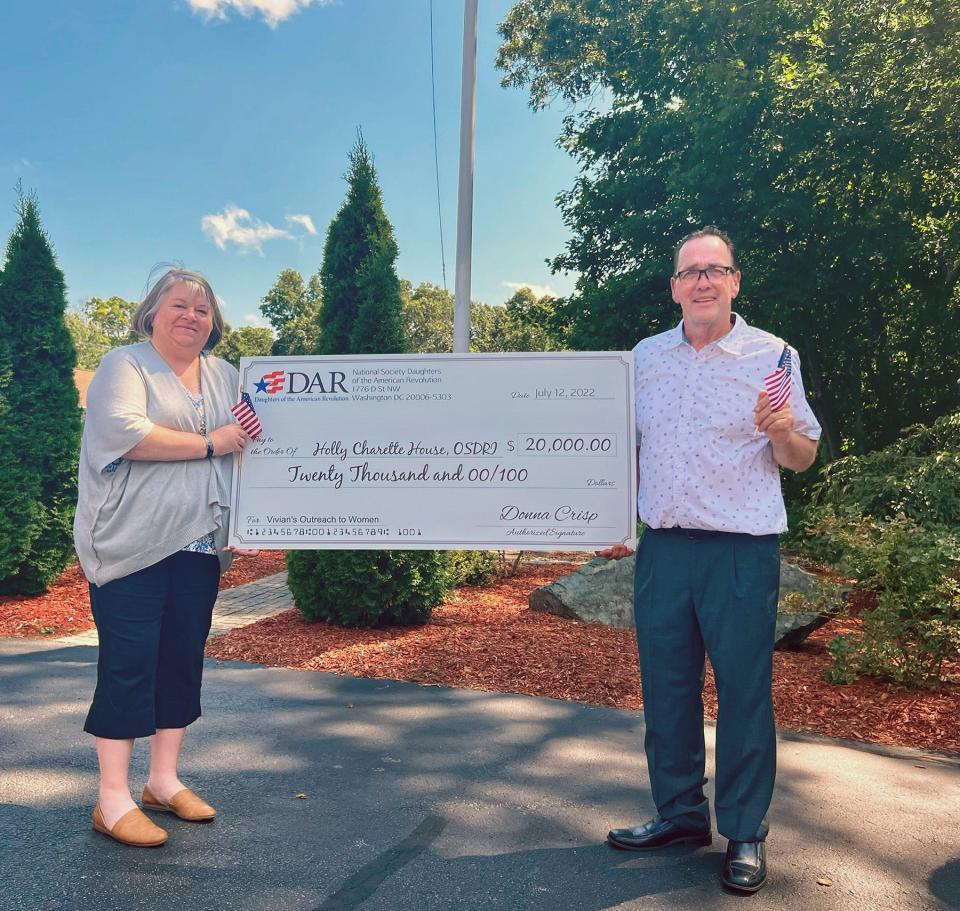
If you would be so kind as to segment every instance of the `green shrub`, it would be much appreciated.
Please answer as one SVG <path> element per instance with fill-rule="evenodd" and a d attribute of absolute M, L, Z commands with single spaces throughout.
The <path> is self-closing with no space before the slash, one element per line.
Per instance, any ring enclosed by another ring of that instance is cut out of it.
<path fill-rule="evenodd" d="M 828 651 L 832 659 L 832 663 L 824 673 L 825 678 L 831 683 L 844 685 L 854 683 L 859 677 L 858 662 L 859 644 L 848 635 L 838 635 L 828 644 Z"/>
<path fill-rule="evenodd" d="M 849 682 L 862 673 L 920 687 L 937 686 L 945 661 L 960 654 L 960 444 L 960 412 L 942 417 L 929 426 L 910 427 L 902 439 L 884 449 L 866 455 L 841 459 L 826 468 L 812 503 L 800 517 L 805 534 L 791 541 L 805 557 L 834 565 L 877 595 L 877 607 L 862 614 L 862 630 L 855 636 L 837 637 L 829 648 L 834 661 L 827 677 L 835 682 Z"/>
<path fill-rule="evenodd" d="M 814 530 L 822 544 L 840 553 L 839 568 L 878 596 L 877 607 L 863 613 L 860 634 L 834 640 L 830 648 L 834 663 L 828 676 L 835 682 L 849 682 L 860 674 L 890 679 L 913 687 L 935 687 L 941 682 L 944 662 L 960 656 L 960 535 L 946 526 L 933 523 L 925 527 L 903 514 L 884 521 L 866 517 L 824 512 Z"/>
<path fill-rule="evenodd" d="M 830 507 L 840 511 L 849 510 L 878 519 L 888 519 L 901 514 L 922 525 L 941 524 L 960 529 L 960 411 L 938 419 L 933 425 L 911 427 L 902 439 L 881 450 L 862 456 L 851 456 L 835 461 L 824 470 L 822 483 L 817 487 L 811 517 L 815 520 L 819 509 Z"/>
<path fill-rule="evenodd" d="M 458 586 L 462 584 L 475 585 L 485 585 L 498 573 L 498 552 L 490 551 L 450 551 L 448 555 L 448 571 L 453 585 Z"/>
<path fill-rule="evenodd" d="M 862 456 L 850 456 L 836 461 L 825 468 L 810 505 L 791 507 L 789 514 L 791 531 L 781 543 L 817 561 L 835 563 L 842 557 L 837 539 L 828 540 L 817 534 L 816 529 L 824 519 L 829 523 L 843 515 L 855 524 L 862 515 L 883 521 L 902 514 L 923 526 L 940 524 L 960 531 L 960 411 L 940 418 L 931 425 L 910 427 L 902 439 L 881 450 Z"/>
<path fill-rule="evenodd" d="M 440 604 L 452 588 L 444 553 L 435 551 L 320 551 L 298 550 L 287 554 L 288 583 L 296 605 L 302 616 L 309 621 L 325 620 L 343 626 L 367 627 L 387 624 L 412 625 L 428 622 L 434 607 Z"/>
<path fill-rule="evenodd" d="M 836 615 L 840 609 L 845 599 L 847 588 L 836 584 L 817 580 L 808 592 L 792 591 L 785 594 L 780 600 L 778 606 L 778 613 L 817 613 L 832 616 Z"/>

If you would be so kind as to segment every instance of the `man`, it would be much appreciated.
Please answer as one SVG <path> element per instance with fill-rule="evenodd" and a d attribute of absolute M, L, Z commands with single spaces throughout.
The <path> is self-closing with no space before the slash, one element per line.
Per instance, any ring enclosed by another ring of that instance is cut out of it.
<path fill-rule="evenodd" d="M 724 885 L 742 892 L 756 892 L 766 882 L 766 814 L 773 791 L 776 747 L 771 688 L 772 656 L 779 583 L 778 534 L 787 528 L 778 465 L 802 472 L 815 461 L 820 428 L 805 399 L 796 352 L 775 336 L 752 327 L 731 310 L 741 279 L 729 236 L 710 225 L 686 236 L 676 248 L 671 290 L 684 318 L 676 328 L 643 340 L 634 348 L 639 472 L 638 510 L 646 529 L 636 554 L 635 613 L 645 712 L 645 748 L 657 816 L 647 824 L 609 832 L 608 843 L 624 850 L 647 850 L 676 844 L 707 845 L 712 841 L 709 805 L 703 791 L 705 759 L 702 695 L 706 653 L 714 669 L 718 696 L 715 807 L 719 832 L 729 840 L 721 878 Z M 775 410 L 767 396 L 764 380 L 792 358 L 791 396 Z M 630 549 L 619 545 L 598 553 L 613 560 L 630 554 Z"/>

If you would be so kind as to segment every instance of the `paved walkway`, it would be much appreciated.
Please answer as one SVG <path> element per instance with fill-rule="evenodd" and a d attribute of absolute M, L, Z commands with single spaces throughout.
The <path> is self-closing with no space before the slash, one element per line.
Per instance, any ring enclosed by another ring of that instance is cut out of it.
<path fill-rule="evenodd" d="M 282 572 L 245 584 L 226 589 L 219 594 L 214 609 L 210 637 L 220 636 L 234 629 L 287 610 L 295 606 L 286 583 L 286 573 Z M 55 640 L 63 646 L 98 645 L 97 630 L 92 630 Z"/>

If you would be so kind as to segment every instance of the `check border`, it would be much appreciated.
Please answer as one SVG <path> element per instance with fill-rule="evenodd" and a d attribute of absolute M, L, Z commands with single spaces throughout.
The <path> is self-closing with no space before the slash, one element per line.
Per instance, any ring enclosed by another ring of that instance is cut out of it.
<path fill-rule="evenodd" d="M 370 362 L 415 365 L 447 365 L 464 361 L 494 363 L 530 359 L 549 359 L 554 362 L 591 360 L 618 361 L 622 369 L 624 422 L 627 430 L 626 439 L 629 443 L 616 458 L 625 460 L 628 491 L 622 500 L 624 536 L 615 535 L 604 541 L 593 540 L 583 547 L 590 549 L 618 544 L 636 545 L 636 520 L 637 483 L 633 361 L 632 352 L 548 352 L 530 353 L 412 354 L 254 357 L 241 359 L 239 394 L 253 389 L 251 371 L 259 365 L 281 364 L 292 366 L 335 364 L 339 369 Z M 241 533 L 239 501 L 243 474 L 244 454 L 240 453 L 234 465 L 228 543 L 242 547 L 269 550 L 319 549 L 434 550 L 511 550 L 550 551 L 578 549 L 577 540 L 529 541 L 521 539 L 506 540 L 502 535 L 485 540 L 459 539 L 390 538 L 367 541 L 348 538 L 337 540 L 261 540 Z"/>

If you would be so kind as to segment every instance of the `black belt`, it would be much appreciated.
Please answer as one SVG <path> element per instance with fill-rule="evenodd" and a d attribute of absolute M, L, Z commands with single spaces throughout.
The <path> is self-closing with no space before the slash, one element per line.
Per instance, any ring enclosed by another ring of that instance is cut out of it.
<path fill-rule="evenodd" d="M 739 534 L 736 532 L 728 532 L 713 530 L 690 528 L 686 528 L 675 526 L 667 528 L 651 528 L 647 529 L 658 534 L 683 536 L 689 538 L 709 538 L 726 535 L 735 534 Z"/>
<path fill-rule="evenodd" d="M 657 528 L 647 527 L 644 531 L 660 535 L 668 535 L 682 537 L 692 540 L 703 539 L 709 539 L 721 537 L 736 537 L 756 539 L 771 538 L 778 538 L 778 534 L 757 535 L 741 532 L 723 531 L 689 528 L 675 526 L 667 528 Z"/>

